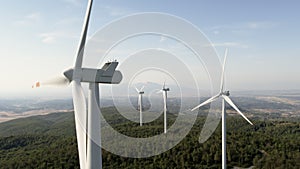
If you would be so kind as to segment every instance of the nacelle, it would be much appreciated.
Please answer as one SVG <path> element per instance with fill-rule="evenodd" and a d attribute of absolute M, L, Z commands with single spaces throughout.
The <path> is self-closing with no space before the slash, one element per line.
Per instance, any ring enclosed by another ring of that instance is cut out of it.
<path fill-rule="evenodd" d="M 77 69 L 75 73 L 74 74 L 74 69 L 70 69 L 64 72 L 65 77 L 71 81 L 75 79 L 80 79 L 81 82 L 97 83 L 114 84 L 119 84 L 121 81 L 123 76 L 122 75 L 120 71 L 116 71 L 115 69 L 118 64 L 118 62 L 108 62 L 100 69 L 85 68 Z"/>

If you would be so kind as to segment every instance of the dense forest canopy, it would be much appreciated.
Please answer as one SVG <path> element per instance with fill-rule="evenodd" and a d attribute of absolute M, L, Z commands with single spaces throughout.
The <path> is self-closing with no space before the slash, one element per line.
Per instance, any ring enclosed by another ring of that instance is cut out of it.
<path fill-rule="evenodd" d="M 73 113 L 57 113 L 44 116 L 37 116 L 5 122 L 0 124 L 0 168 L 12 168 L 79 168 Z M 227 120 L 227 153 L 228 167 L 231 168 L 235 166 L 242 167 L 269 168 L 296 169 L 300 168 L 300 123 L 284 119 L 273 121 L 256 119 L 253 126 L 248 125 L 243 119 L 238 116 L 229 116 Z M 166 168 L 221 168 L 221 131 L 219 126 L 213 135 L 203 145 L 198 142 L 200 132 L 205 120 L 205 116 L 199 116 L 194 126 L 190 132 L 180 143 L 170 150 L 157 156 L 141 159 L 127 158 L 118 156 L 103 150 L 103 168 Z M 129 135 L 139 137 L 148 136 L 163 131 L 163 117 L 143 126 L 143 130 L 139 129 L 139 124 L 134 123 L 124 119 L 116 113 L 113 108 L 108 108 L 103 111 L 105 118 L 110 121 L 114 128 L 120 132 Z M 176 119 L 176 115 L 168 114 L 168 124 L 171 125 Z"/>

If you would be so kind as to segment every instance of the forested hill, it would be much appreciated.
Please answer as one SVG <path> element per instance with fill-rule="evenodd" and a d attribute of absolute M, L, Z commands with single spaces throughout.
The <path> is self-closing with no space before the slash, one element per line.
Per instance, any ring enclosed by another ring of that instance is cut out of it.
<path fill-rule="evenodd" d="M 79 168 L 73 113 L 55 113 L 42 116 L 36 116 L 0 123 L 0 168 L 74 168 Z M 228 117 L 227 128 L 227 147 L 228 167 L 231 168 L 235 166 L 242 167 L 269 168 L 296 169 L 300 168 L 300 123 L 286 120 L 276 121 L 254 121 L 255 126 L 248 125 L 242 118 L 236 116 L 234 117 Z M 103 168 L 126 168 L 130 169 L 137 168 L 221 168 L 221 135 L 219 127 L 209 140 L 203 144 L 198 143 L 198 139 L 205 117 L 199 117 L 195 125 L 187 136 L 176 146 L 172 149 L 160 155 L 144 159 L 138 159 L 119 157 L 103 150 Z M 123 133 L 135 135 L 127 131 L 139 131 L 139 125 L 124 119 L 116 113 L 114 108 L 107 108 L 102 111 L 104 115 L 116 129 Z M 163 131 L 163 118 L 161 117 L 153 122 L 144 126 L 143 131 L 138 133 L 148 135 L 152 132 Z M 173 115 L 168 115 L 168 124 L 171 125 L 177 117 Z"/>
<path fill-rule="evenodd" d="M 4 137 L 8 136 L 25 135 L 23 134 L 30 135 L 40 135 L 38 134 L 47 135 L 53 135 L 64 136 L 62 135 L 74 136 L 75 134 L 75 127 L 73 111 L 72 113 L 67 112 L 69 113 L 54 113 L 46 115 L 42 115 L 34 116 L 26 118 L 21 118 L 13 120 L 6 122 L 0 123 L 0 136 Z"/>

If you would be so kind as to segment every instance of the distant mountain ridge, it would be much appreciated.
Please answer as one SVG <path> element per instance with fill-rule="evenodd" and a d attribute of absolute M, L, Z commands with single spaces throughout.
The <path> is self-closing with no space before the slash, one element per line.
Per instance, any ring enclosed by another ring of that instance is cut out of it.
<path fill-rule="evenodd" d="M 1 123 L 0 124 L 0 137 L 4 137 L 20 135 L 25 135 L 23 134 L 32 135 L 36 135 L 34 134 L 43 135 L 43 134 L 50 135 L 75 135 L 75 129 L 74 116 L 73 112 L 59 112 L 57 113 L 53 113 L 46 115 L 41 115 L 24 118 L 21 118 Z"/>

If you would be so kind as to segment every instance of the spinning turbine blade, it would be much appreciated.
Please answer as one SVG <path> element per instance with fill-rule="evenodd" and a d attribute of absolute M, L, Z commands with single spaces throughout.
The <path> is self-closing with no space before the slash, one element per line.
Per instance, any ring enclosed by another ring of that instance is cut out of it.
<path fill-rule="evenodd" d="M 246 121 L 252 125 L 254 124 L 242 113 L 232 101 L 228 96 L 224 95 L 222 95 L 222 96 L 230 106 L 234 108 Z"/>
<path fill-rule="evenodd" d="M 192 109 L 191 111 L 193 111 L 203 106 L 216 100 L 219 96 L 220 95 L 216 95 L 212 97 L 200 104 Z"/>
<path fill-rule="evenodd" d="M 31 86 L 33 87 L 31 88 L 39 88 L 41 86 L 41 82 L 37 82 Z"/>
<path fill-rule="evenodd" d="M 224 86 L 224 78 L 226 61 L 228 52 L 228 50 L 226 47 L 225 53 L 223 65 L 222 69 L 221 82 L 220 88 L 220 92 L 223 92 Z"/>
<path fill-rule="evenodd" d="M 77 140 L 78 144 L 79 158 L 81 169 L 85 169 L 86 167 L 86 130 L 85 132 L 86 124 L 86 102 L 82 87 L 79 80 L 74 80 L 73 83 L 72 94 L 73 92 L 73 101 L 75 113 L 75 120 L 76 130 Z"/>
<path fill-rule="evenodd" d="M 77 56 L 75 64 L 75 70 L 79 68 L 81 68 L 82 64 L 84 51 L 86 40 L 88 28 L 92 6 L 93 0 L 89 0 L 89 3 L 87 8 L 85 20 L 82 31 L 81 36 L 81 41 L 80 41 L 77 53 Z"/>
<path fill-rule="evenodd" d="M 69 83 L 69 80 L 64 77 L 62 77 L 58 76 L 60 77 L 56 77 L 46 81 L 40 82 L 36 82 L 33 86 L 32 84 L 32 88 L 37 88 L 43 86 L 64 86 L 69 85 L 70 81 Z"/>
<path fill-rule="evenodd" d="M 67 78 L 63 77 L 58 77 L 54 78 L 49 80 L 50 81 L 46 81 L 42 84 L 49 85 L 68 85 L 70 82 Z"/>
<path fill-rule="evenodd" d="M 140 92 L 137 88 L 136 86 L 135 89 L 137 92 L 138 94 Z"/>
<path fill-rule="evenodd" d="M 44 82 L 42 82 L 42 85 L 67 85 L 69 84 L 69 80 L 67 78 L 63 77 L 55 77 L 55 78 L 48 80 Z"/>

